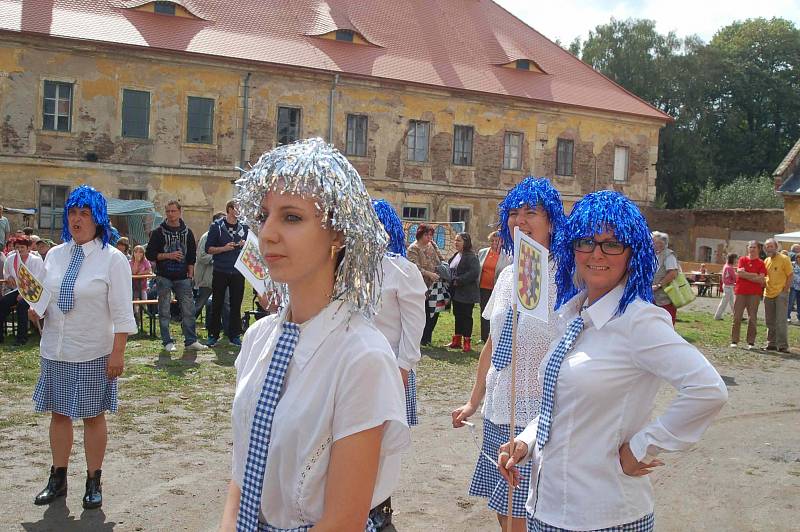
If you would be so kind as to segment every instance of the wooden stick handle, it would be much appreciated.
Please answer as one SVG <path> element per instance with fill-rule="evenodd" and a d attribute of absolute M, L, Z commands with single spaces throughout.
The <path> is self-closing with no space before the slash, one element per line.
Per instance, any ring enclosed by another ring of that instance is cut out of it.
<path fill-rule="evenodd" d="M 516 408 L 516 379 L 517 347 L 517 306 L 516 297 L 514 297 L 512 309 L 512 333 L 511 362 L 510 367 L 511 375 L 510 382 L 511 386 L 510 395 L 510 411 L 509 434 L 509 442 L 513 451 L 513 444 L 515 436 L 515 428 L 516 424 L 515 420 Z M 509 484 L 508 497 L 508 503 L 506 525 L 506 532 L 512 532 L 513 520 L 513 505 L 514 487 Z"/>

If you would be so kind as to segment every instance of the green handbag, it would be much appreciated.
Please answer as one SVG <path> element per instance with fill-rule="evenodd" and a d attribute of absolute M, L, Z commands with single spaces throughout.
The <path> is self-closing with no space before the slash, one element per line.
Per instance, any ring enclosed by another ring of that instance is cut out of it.
<path fill-rule="evenodd" d="M 683 272 L 679 272 L 674 280 L 662 288 L 677 309 L 690 303 L 696 299 L 696 296 L 689 282 L 686 278 Z"/>

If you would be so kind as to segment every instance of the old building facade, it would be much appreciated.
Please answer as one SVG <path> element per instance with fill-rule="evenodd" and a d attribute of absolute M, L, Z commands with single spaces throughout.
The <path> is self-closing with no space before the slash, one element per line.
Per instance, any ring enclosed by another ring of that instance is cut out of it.
<path fill-rule="evenodd" d="M 562 194 L 567 208 L 585 192 L 614 187 L 645 206 L 654 200 L 658 133 L 668 118 L 587 68 L 551 42 L 547 55 L 534 62 L 533 52 L 523 50 L 503 57 L 511 65 L 486 64 L 500 88 L 469 86 L 467 74 L 433 73 L 439 84 L 398 71 L 395 77 L 348 66 L 343 59 L 380 41 L 381 55 L 401 46 L 367 22 L 334 25 L 300 37 L 335 60 L 335 68 L 308 61 L 262 61 L 235 50 L 195 51 L 189 41 L 167 46 L 151 35 L 143 45 L 126 42 L 123 34 L 76 38 L 52 22 L 47 31 L 12 24 L 0 12 L 0 115 L 2 122 L 0 153 L 0 205 L 38 208 L 37 224 L 42 234 L 60 232 L 60 207 L 70 188 L 88 182 L 111 197 L 152 200 L 158 208 L 175 196 L 184 204 L 184 219 L 200 231 L 231 196 L 238 167 L 245 166 L 279 143 L 316 136 L 328 139 L 350 158 L 374 196 L 389 199 L 407 220 L 466 221 L 468 230 L 483 242 L 504 193 L 525 175 L 549 176 Z M 123 16 L 143 34 L 143 29 L 175 22 L 168 17 L 193 19 L 213 28 L 219 18 L 198 9 L 199 2 L 119 2 L 105 14 L 111 21 Z M 582 95 L 557 86 L 560 64 L 565 64 L 614 97 L 591 98 L 591 86 Z M 524 41 L 526 27 L 490 2 L 479 2 L 488 13 L 471 13 L 499 25 L 512 23 Z M 559 98 L 527 97 L 527 83 L 537 82 L 565 95 Z M 452 64 L 452 60 L 429 61 L 437 70 Z M 176 7 L 173 13 L 152 12 L 170 6 Z"/>

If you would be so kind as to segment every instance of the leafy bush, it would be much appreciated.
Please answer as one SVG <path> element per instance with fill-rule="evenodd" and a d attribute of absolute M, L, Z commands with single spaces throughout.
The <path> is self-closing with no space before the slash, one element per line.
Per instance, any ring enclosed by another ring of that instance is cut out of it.
<path fill-rule="evenodd" d="M 736 208 L 749 209 L 783 208 L 783 197 L 775 190 L 774 181 L 771 176 L 764 174 L 755 176 L 741 176 L 729 183 L 717 186 L 709 179 L 706 184 L 700 191 L 695 202 L 692 207 L 696 209 L 732 209 Z"/>

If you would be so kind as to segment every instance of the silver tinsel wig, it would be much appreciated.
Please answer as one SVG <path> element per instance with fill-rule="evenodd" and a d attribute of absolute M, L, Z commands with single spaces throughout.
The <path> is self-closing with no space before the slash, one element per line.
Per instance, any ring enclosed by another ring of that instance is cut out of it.
<path fill-rule="evenodd" d="M 238 179 L 236 199 L 241 217 L 258 231 L 262 198 L 269 192 L 297 195 L 315 202 L 324 227 L 342 232 L 344 239 L 344 255 L 336 271 L 332 298 L 347 301 L 368 318 L 375 314 L 381 291 L 382 274 L 381 261 L 387 249 L 387 235 L 372 206 L 370 197 L 357 171 L 339 151 L 319 138 L 312 138 L 276 148 L 262 155 L 256 164 Z M 286 298 L 286 287 L 267 277 L 267 288 L 270 293 Z"/>

